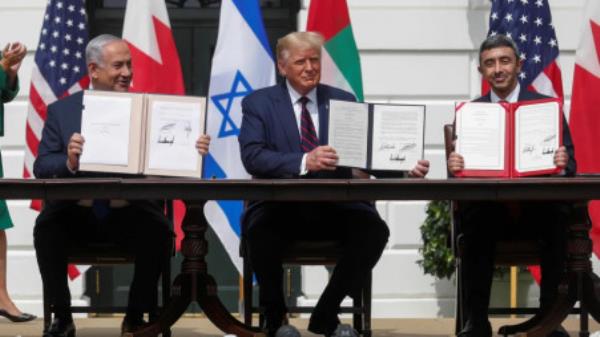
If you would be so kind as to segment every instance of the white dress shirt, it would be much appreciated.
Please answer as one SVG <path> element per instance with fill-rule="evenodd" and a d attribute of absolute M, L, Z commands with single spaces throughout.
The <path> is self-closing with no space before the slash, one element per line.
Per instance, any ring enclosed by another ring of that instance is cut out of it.
<path fill-rule="evenodd" d="M 517 81 L 517 85 L 515 88 L 505 99 L 501 99 L 492 89 L 491 92 L 491 96 L 490 94 L 491 103 L 498 103 L 498 102 L 503 100 L 509 103 L 514 103 L 518 102 L 518 100 L 520 92 L 520 85 Z"/>

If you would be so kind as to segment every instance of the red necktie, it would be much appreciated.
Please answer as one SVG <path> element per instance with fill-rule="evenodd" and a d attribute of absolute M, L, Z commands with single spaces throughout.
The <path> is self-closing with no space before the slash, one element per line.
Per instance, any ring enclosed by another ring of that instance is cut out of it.
<path fill-rule="evenodd" d="M 309 152 L 318 146 L 319 142 L 317 135 L 316 130 L 309 112 L 307 108 L 307 104 L 309 100 L 307 97 L 303 96 L 298 100 L 301 104 L 301 121 L 300 125 L 301 129 L 301 149 L 305 152 Z"/>

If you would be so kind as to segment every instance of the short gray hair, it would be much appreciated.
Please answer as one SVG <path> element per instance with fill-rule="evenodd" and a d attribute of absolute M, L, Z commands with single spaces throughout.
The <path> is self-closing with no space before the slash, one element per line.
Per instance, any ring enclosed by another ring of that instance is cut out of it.
<path fill-rule="evenodd" d="M 113 35 L 109 34 L 102 34 L 90 40 L 87 46 L 85 51 L 86 63 L 88 65 L 92 63 L 95 63 L 99 65 L 103 65 L 103 48 L 108 44 L 117 41 L 122 41 L 122 39 Z"/>
<path fill-rule="evenodd" d="M 321 53 L 321 48 L 324 43 L 324 37 L 320 33 L 314 32 L 292 32 L 279 39 L 277 42 L 276 51 L 278 61 L 286 61 L 289 56 L 291 49 L 299 47 L 307 47 L 315 50 Z"/>

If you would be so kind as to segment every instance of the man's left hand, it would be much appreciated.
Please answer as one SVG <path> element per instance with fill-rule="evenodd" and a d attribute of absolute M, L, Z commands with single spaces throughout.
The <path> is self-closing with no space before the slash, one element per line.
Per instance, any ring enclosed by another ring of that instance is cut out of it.
<path fill-rule="evenodd" d="M 566 146 L 561 146 L 555 151 L 554 158 L 554 163 L 558 168 L 563 169 L 567 166 L 569 158 L 569 155 L 565 147 Z"/>
<path fill-rule="evenodd" d="M 197 150 L 200 155 L 204 155 L 208 154 L 210 142 L 210 136 L 205 134 L 202 134 L 196 142 L 195 146 Z"/>
<path fill-rule="evenodd" d="M 408 172 L 408 177 L 424 178 L 427 174 L 428 173 L 430 164 L 428 160 L 419 160 L 416 165 L 412 170 Z"/>

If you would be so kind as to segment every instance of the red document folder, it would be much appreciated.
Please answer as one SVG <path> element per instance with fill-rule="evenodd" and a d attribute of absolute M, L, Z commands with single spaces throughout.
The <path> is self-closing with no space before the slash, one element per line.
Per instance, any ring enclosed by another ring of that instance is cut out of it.
<path fill-rule="evenodd" d="M 536 176 L 554 174 L 560 172 L 560 168 L 556 167 L 535 168 L 523 168 L 519 169 L 517 166 L 517 146 L 520 145 L 521 151 L 542 151 L 543 154 L 553 157 L 557 148 L 552 148 L 544 149 L 538 146 L 518 144 L 518 140 L 516 136 L 516 131 L 519 126 L 517 119 L 517 111 L 522 107 L 528 107 L 535 108 L 534 105 L 541 105 L 548 106 L 548 103 L 555 103 L 558 108 L 557 125 L 558 147 L 562 146 L 562 123 L 563 117 L 562 106 L 562 102 L 556 98 L 518 102 L 516 103 L 477 103 L 469 102 L 457 104 L 456 109 L 456 121 L 460 118 L 461 111 L 469 104 L 490 104 L 496 106 L 501 107 L 504 113 L 502 117 L 505 123 L 504 148 L 504 164 L 502 169 L 491 169 L 473 168 L 469 169 L 468 158 L 465 158 L 465 169 L 455 175 L 458 177 L 511 177 Z M 455 126 L 456 139 L 458 143 L 460 137 L 459 132 Z M 519 116 L 522 114 L 525 109 L 521 109 Z"/>

